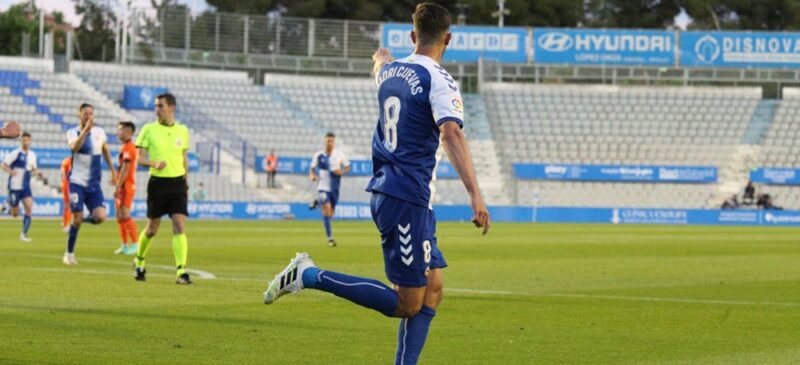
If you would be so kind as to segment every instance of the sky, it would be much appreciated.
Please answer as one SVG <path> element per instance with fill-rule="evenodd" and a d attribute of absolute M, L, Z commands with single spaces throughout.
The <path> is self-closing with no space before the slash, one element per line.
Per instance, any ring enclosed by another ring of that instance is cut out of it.
<path fill-rule="evenodd" d="M 57 11 L 61 11 L 65 16 L 65 20 L 75 26 L 79 26 L 80 19 L 76 16 L 74 2 L 73 0 L 35 0 L 36 5 L 48 12 Z M 203 12 L 208 6 L 205 0 L 178 0 L 179 3 L 187 4 L 192 8 L 194 12 Z M 10 5 L 27 2 L 24 0 L 0 0 L 0 11 L 6 10 Z M 151 7 L 150 0 L 131 0 L 132 7 Z M 124 1 L 116 0 L 99 0 L 102 1 L 107 1 L 111 3 L 117 2 L 121 3 Z"/>
<path fill-rule="evenodd" d="M 74 1 L 70 0 L 35 0 L 38 6 L 50 12 L 56 10 L 61 11 L 65 16 L 66 21 L 77 27 L 81 20 L 75 15 L 74 6 Z M 179 0 L 179 3 L 187 4 L 192 8 L 193 12 L 201 12 L 208 8 L 208 6 L 205 0 Z M 683 10 L 675 19 L 677 24 L 680 28 L 685 30 L 687 25 L 691 22 L 691 18 Z M 6 10 L 9 6 L 13 4 L 25 2 L 27 0 L 0 0 L 0 11 Z M 150 0 L 131 0 L 133 7 L 151 7 Z M 122 0 L 104 0 L 111 2 L 117 1 L 122 2 Z"/>

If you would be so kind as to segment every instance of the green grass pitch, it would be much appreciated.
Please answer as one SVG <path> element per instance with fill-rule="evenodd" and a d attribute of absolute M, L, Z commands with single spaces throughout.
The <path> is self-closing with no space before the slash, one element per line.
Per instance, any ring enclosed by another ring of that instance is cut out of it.
<path fill-rule="evenodd" d="M 800 364 L 800 229 L 773 228 L 496 224 L 486 238 L 465 222 L 439 224 L 439 243 L 451 267 L 445 270 L 445 299 L 439 310 L 420 361 L 424 364 Z M 98 227 L 83 226 L 76 253 L 80 266 L 68 268 L 61 263 L 65 237 L 54 220 L 33 220 L 30 245 L 17 240 L 20 221 L 0 220 L 0 364 L 389 364 L 393 360 L 398 322 L 325 293 L 310 291 L 285 297 L 269 307 L 261 303 L 266 280 L 283 268 L 296 251 L 308 251 L 321 267 L 385 280 L 378 237 L 372 222 L 333 222 L 339 248 L 326 247 L 321 222 L 266 222 L 193 221 L 188 224 L 189 267 L 215 274 L 216 279 L 195 278 L 195 286 L 175 286 L 168 222 L 156 238 L 148 258 L 149 272 L 147 283 L 133 281 L 130 257 L 112 255 L 118 243 L 117 224 L 111 220 Z"/>

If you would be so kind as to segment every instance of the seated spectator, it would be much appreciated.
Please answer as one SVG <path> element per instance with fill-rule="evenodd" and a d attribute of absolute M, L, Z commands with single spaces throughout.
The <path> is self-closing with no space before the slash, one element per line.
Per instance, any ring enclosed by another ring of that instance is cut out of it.
<path fill-rule="evenodd" d="M 747 205 L 751 205 L 754 203 L 755 193 L 755 188 L 752 181 L 748 181 L 748 183 L 744 190 L 743 200 L 742 204 Z"/>
<path fill-rule="evenodd" d="M 735 209 L 739 208 L 740 204 L 739 205 L 738 199 L 736 195 L 733 195 L 723 203 L 721 208 L 724 209 Z"/>

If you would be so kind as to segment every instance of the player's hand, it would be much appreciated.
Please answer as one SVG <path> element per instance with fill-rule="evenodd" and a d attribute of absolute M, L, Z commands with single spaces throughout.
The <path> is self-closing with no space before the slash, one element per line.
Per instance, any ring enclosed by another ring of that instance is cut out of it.
<path fill-rule="evenodd" d="M 17 176 L 17 171 L 13 169 L 12 168 L 9 172 L 9 175 L 12 176 Z"/>
<path fill-rule="evenodd" d="M 17 138 L 21 135 L 22 127 L 17 121 L 12 121 L 7 122 L 0 130 L 0 133 L 3 138 Z"/>
<path fill-rule="evenodd" d="M 380 49 L 376 50 L 372 56 L 372 59 L 374 62 L 385 63 L 391 62 L 394 58 L 392 57 L 391 52 L 388 48 L 378 48 Z"/>
<path fill-rule="evenodd" d="M 94 120 L 91 116 L 85 125 L 83 131 L 85 133 L 91 131 L 91 130 L 94 126 Z"/>
<path fill-rule="evenodd" d="M 473 198 L 471 203 L 473 212 L 474 214 L 472 218 L 472 221 L 476 227 L 480 228 L 483 227 L 482 235 L 486 235 L 491 227 L 490 216 L 488 210 L 481 197 L 477 198 Z"/>
<path fill-rule="evenodd" d="M 159 161 L 155 163 L 153 167 L 158 170 L 162 170 L 163 169 L 167 166 L 167 162 L 165 161 Z"/>
<path fill-rule="evenodd" d="M 315 175 L 311 175 L 313 176 L 310 176 L 310 180 L 313 182 L 317 181 L 318 179 L 319 178 Z"/>

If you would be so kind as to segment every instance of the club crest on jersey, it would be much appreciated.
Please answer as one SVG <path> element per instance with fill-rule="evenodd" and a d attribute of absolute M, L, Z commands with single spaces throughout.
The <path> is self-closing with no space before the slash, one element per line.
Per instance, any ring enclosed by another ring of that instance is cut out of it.
<path fill-rule="evenodd" d="M 181 147 L 183 142 L 182 138 L 177 138 L 176 141 L 176 145 L 177 147 Z"/>

